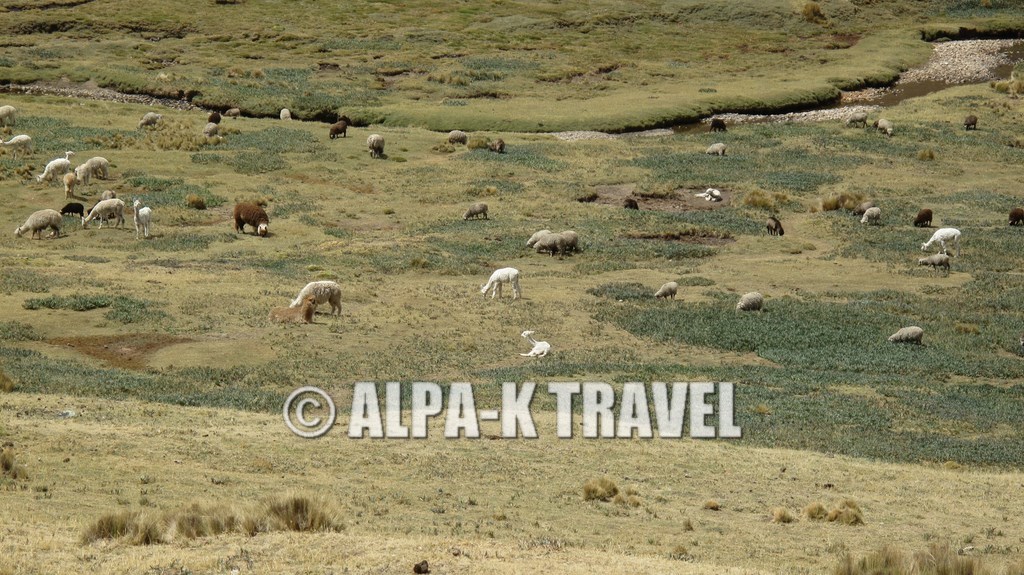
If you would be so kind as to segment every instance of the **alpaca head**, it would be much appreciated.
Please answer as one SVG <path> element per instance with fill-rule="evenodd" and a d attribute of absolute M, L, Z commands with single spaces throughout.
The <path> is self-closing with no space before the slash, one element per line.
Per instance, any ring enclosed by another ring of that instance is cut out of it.
<path fill-rule="evenodd" d="M 531 330 L 526 330 L 521 333 L 521 337 L 527 338 L 535 333 L 535 331 Z"/>
<path fill-rule="evenodd" d="M 257 228 L 257 234 L 261 237 L 266 237 L 268 232 L 268 223 L 260 223 Z"/>

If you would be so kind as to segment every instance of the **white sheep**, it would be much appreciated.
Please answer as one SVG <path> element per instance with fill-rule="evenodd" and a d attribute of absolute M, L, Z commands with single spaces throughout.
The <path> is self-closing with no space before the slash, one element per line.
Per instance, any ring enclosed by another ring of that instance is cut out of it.
<path fill-rule="evenodd" d="M 117 196 L 116 192 L 113 190 L 105 190 L 101 195 L 100 200 L 106 200 L 116 198 Z"/>
<path fill-rule="evenodd" d="M 932 266 L 934 270 L 940 267 L 944 267 L 947 275 L 950 273 L 950 259 L 947 254 L 937 253 L 930 256 L 918 259 L 918 265 L 928 265 Z"/>
<path fill-rule="evenodd" d="M 544 229 L 534 233 L 527 241 L 526 244 L 527 248 L 532 247 L 539 241 L 541 237 L 552 233 L 550 230 Z"/>
<path fill-rule="evenodd" d="M 32 140 L 30 136 L 23 134 L 12 137 L 12 138 L 6 142 L 0 141 L 0 146 L 12 148 L 13 159 L 17 160 L 19 151 L 25 154 L 32 154 Z"/>
<path fill-rule="evenodd" d="M 715 143 L 708 147 L 705 153 L 709 155 L 726 156 L 726 144 L 719 142 L 720 143 Z"/>
<path fill-rule="evenodd" d="M 203 135 L 208 138 L 211 138 L 218 135 L 220 127 L 218 123 L 208 122 L 203 129 Z"/>
<path fill-rule="evenodd" d="M 846 126 L 852 126 L 859 125 L 862 127 L 866 127 L 866 124 L 868 116 L 867 112 L 859 111 L 861 112 L 855 112 L 848 117 L 846 121 Z"/>
<path fill-rule="evenodd" d="M 723 200 L 722 196 L 721 191 L 713 188 L 708 188 L 705 192 L 701 193 L 695 194 L 695 197 L 699 197 L 712 202 L 719 202 Z"/>
<path fill-rule="evenodd" d="M 371 134 L 366 141 L 372 158 L 382 158 L 384 154 L 384 144 L 385 144 L 383 136 L 376 134 Z"/>
<path fill-rule="evenodd" d="M 921 251 L 926 251 L 931 244 L 938 242 L 941 247 L 941 253 L 947 254 L 946 242 L 953 242 L 956 249 L 956 256 L 959 257 L 960 253 L 959 241 L 962 233 L 957 229 L 953 228 L 941 228 L 934 232 L 931 238 L 921 246 Z"/>
<path fill-rule="evenodd" d="M 900 329 L 892 335 L 888 337 L 888 341 L 894 343 L 914 343 L 919 345 L 922 343 L 923 329 L 917 326 L 909 326 Z"/>
<path fill-rule="evenodd" d="M 764 303 L 764 297 L 758 292 L 750 292 L 741 297 L 736 306 L 736 311 L 761 311 Z"/>
<path fill-rule="evenodd" d="M 886 119 L 878 119 L 872 124 L 878 131 L 883 133 L 890 137 L 893 135 L 894 127 L 893 123 Z"/>
<path fill-rule="evenodd" d="M 16 125 L 16 119 L 17 109 L 13 106 L 9 105 L 0 106 L 0 126 Z"/>
<path fill-rule="evenodd" d="M 236 118 L 240 116 L 241 112 L 239 108 L 231 108 L 226 110 L 222 115 L 226 117 L 231 117 Z"/>
<path fill-rule="evenodd" d="M 521 295 L 519 280 L 520 273 L 518 269 L 510 267 L 498 269 L 492 273 L 487 283 L 481 286 L 481 293 L 485 295 L 490 288 L 492 292 L 491 298 L 501 298 L 502 286 L 503 283 L 510 283 L 514 292 L 513 300 L 519 299 Z"/>
<path fill-rule="evenodd" d="M 147 112 L 140 120 L 138 124 L 138 129 L 149 126 L 154 126 L 162 119 L 162 115 L 154 112 Z"/>
<path fill-rule="evenodd" d="M 860 221 L 863 224 L 867 223 L 873 225 L 881 225 L 881 211 L 879 207 L 874 206 L 865 210 L 865 211 Z"/>
<path fill-rule="evenodd" d="M 41 182 L 46 181 L 52 182 L 55 176 L 61 176 L 69 171 L 71 167 L 70 157 L 74 155 L 74 151 L 66 151 L 64 158 L 58 158 L 50 161 L 45 167 L 43 173 L 37 176 L 37 181 Z"/>
<path fill-rule="evenodd" d="M 468 135 L 464 131 L 458 130 L 452 130 L 448 136 L 447 141 L 452 144 L 460 144 L 465 145 L 468 141 Z"/>
<path fill-rule="evenodd" d="M 84 186 L 88 188 L 92 172 L 86 164 L 81 164 L 74 169 L 73 171 L 76 183 Z"/>
<path fill-rule="evenodd" d="M 521 333 L 522 337 L 526 338 L 528 342 L 532 344 L 533 347 L 529 353 L 522 353 L 519 355 L 526 357 L 545 357 L 549 351 L 551 347 L 548 342 L 535 340 L 532 336 L 535 332 L 531 330 L 526 330 Z"/>
<path fill-rule="evenodd" d="M 674 299 L 677 294 L 678 287 L 679 287 L 677 282 L 667 282 L 658 289 L 654 295 L 654 297 L 658 299 L 665 298 L 669 298 Z"/>
<path fill-rule="evenodd" d="M 331 314 L 341 315 L 341 287 L 337 282 L 328 280 L 310 282 L 303 288 L 292 302 L 289 307 L 293 308 L 300 307 L 308 297 L 314 296 L 314 304 L 318 305 L 326 303 L 330 303 L 331 307 Z"/>
<path fill-rule="evenodd" d="M 20 237 L 27 231 L 31 231 L 31 236 L 40 239 L 42 238 L 41 232 L 48 227 L 52 230 L 49 237 L 55 237 L 60 235 L 61 227 L 63 221 L 63 217 L 58 211 L 51 209 L 46 209 L 37 211 L 30 215 L 23 225 L 15 229 L 15 236 Z"/>
<path fill-rule="evenodd" d="M 99 201 L 92 209 L 82 224 L 84 230 L 89 222 L 94 219 L 100 219 L 99 227 L 102 228 L 104 221 L 112 218 L 116 218 L 115 227 L 124 224 L 124 212 L 125 204 L 123 200 L 116 198 Z"/>
<path fill-rule="evenodd" d="M 136 232 L 136 239 L 139 239 L 140 229 L 144 237 L 148 238 L 150 234 L 150 226 L 152 218 L 152 210 L 148 207 L 142 207 L 142 203 L 140 199 L 136 198 L 133 203 L 134 213 L 133 219 Z"/>
<path fill-rule="evenodd" d="M 292 116 L 290 110 L 286 108 L 282 108 L 280 112 L 280 119 L 283 120 L 291 120 Z"/>
<path fill-rule="evenodd" d="M 476 203 L 470 206 L 463 215 L 463 219 L 467 220 L 471 218 L 476 218 L 480 216 L 484 219 L 488 219 L 488 207 L 486 203 L 479 202 L 481 203 Z"/>
<path fill-rule="evenodd" d="M 566 238 L 560 233 L 550 233 L 540 237 L 535 243 L 533 247 L 535 248 L 537 253 L 549 253 L 553 256 L 557 253 L 564 255 L 568 251 Z"/>

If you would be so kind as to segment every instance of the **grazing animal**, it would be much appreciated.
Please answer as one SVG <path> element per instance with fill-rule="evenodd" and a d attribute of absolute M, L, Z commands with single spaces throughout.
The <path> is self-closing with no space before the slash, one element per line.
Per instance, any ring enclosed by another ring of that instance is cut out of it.
<path fill-rule="evenodd" d="M 239 117 L 241 113 L 239 108 L 230 108 L 223 113 L 223 116 L 235 118 Z"/>
<path fill-rule="evenodd" d="M 467 220 L 471 218 L 477 218 L 482 215 L 483 219 L 488 219 L 488 208 L 487 203 L 476 203 L 470 206 L 463 215 L 463 219 Z"/>
<path fill-rule="evenodd" d="M 860 112 L 856 112 L 852 114 L 847 118 L 846 123 L 847 126 L 855 126 L 859 125 L 862 127 L 866 127 L 867 123 L 868 113 L 862 111 Z"/>
<path fill-rule="evenodd" d="M 58 158 L 50 161 L 45 167 L 43 173 L 37 176 L 37 181 L 53 181 L 54 176 L 61 176 L 69 171 L 71 167 L 70 157 L 74 155 L 74 151 L 66 151 L 64 158 Z"/>
<path fill-rule="evenodd" d="M 459 144 L 466 145 L 468 141 L 468 135 L 464 131 L 458 130 L 452 130 L 448 135 L 447 139 L 448 143 L 455 144 Z"/>
<path fill-rule="evenodd" d="M 1015 226 L 1024 225 L 1024 208 L 1016 207 L 1010 210 L 1009 217 L 1009 226 Z"/>
<path fill-rule="evenodd" d="M 550 350 L 550 345 L 548 342 L 535 340 L 532 336 L 535 332 L 530 330 L 527 330 L 522 332 L 521 336 L 527 339 L 527 341 L 533 345 L 533 347 L 531 351 L 527 353 L 521 353 L 520 356 L 531 357 L 544 357 Z"/>
<path fill-rule="evenodd" d="M 65 191 L 65 195 L 66 199 L 73 197 L 74 188 L 77 182 L 77 173 L 70 172 L 63 175 L 63 180 Z"/>
<path fill-rule="evenodd" d="M 977 128 L 978 119 L 977 116 L 972 114 L 967 116 L 964 120 L 964 126 L 965 130 L 976 130 Z"/>
<path fill-rule="evenodd" d="M 873 127 L 875 127 L 878 131 L 883 133 L 890 137 L 893 135 L 894 127 L 893 123 L 889 120 L 880 118 L 873 123 Z"/>
<path fill-rule="evenodd" d="M 766 222 L 766 227 L 769 235 L 774 235 L 783 236 L 785 232 L 780 221 L 776 218 L 774 216 L 770 216 Z"/>
<path fill-rule="evenodd" d="M 90 180 L 91 176 L 91 172 L 86 165 L 83 164 L 76 167 L 73 172 L 76 184 L 81 184 L 88 187 Z"/>
<path fill-rule="evenodd" d="M 23 225 L 15 229 L 15 237 L 20 237 L 27 231 L 31 231 L 31 237 L 42 239 L 42 231 L 49 227 L 52 231 L 49 237 L 56 237 L 60 235 L 63 219 L 60 213 L 52 209 L 46 209 L 37 211 L 30 215 Z"/>
<path fill-rule="evenodd" d="M 498 153 L 505 153 L 505 144 L 504 140 L 499 138 L 496 141 L 488 143 L 488 149 L 493 152 Z"/>
<path fill-rule="evenodd" d="M 871 207 L 866 210 L 861 218 L 860 223 L 864 224 L 867 223 L 873 225 L 880 225 L 881 221 L 881 211 L 879 207 Z"/>
<path fill-rule="evenodd" d="M 668 298 L 674 299 L 677 294 L 678 287 L 679 287 L 677 282 L 667 282 L 660 287 L 655 293 L 654 295 L 655 299 Z"/>
<path fill-rule="evenodd" d="M 291 120 L 292 116 L 290 110 L 286 108 L 282 108 L 279 116 L 281 120 Z"/>
<path fill-rule="evenodd" d="M 12 125 L 16 125 L 16 119 L 17 109 L 13 106 L 9 105 L 0 106 L 0 125 L 5 126 Z"/>
<path fill-rule="evenodd" d="M 140 120 L 138 124 L 138 128 L 142 129 L 143 127 L 154 126 L 162 119 L 162 115 L 154 112 L 147 112 Z"/>
<path fill-rule="evenodd" d="M 762 311 L 764 300 L 763 296 L 758 292 L 750 292 L 741 297 L 736 306 L 736 311 Z"/>
<path fill-rule="evenodd" d="M 928 265 L 932 266 L 933 270 L 937 269 L 939 267 L 944 267 L 947 275 L 950 273 L 950 259 L 948 255 L 941 253 L 937 253 L 927 257 L 919 258 L 917 264 L 921 266 Z"/>
<path fill-rule="evenodd" d="M 726 124 L 724 120 L 720 118 L 712 118 L 710 122 L 710 132 L 726 132 L 727 128 Z"/>
<path fill-rule="evenodd" d="M 888 341 L 892 343 L 912 343 L 920 345 L 922 343 L 923 329 L 917 326 L 909 326 L 900 329 L 892 335 L 888 337 Z"/>
<path fill-rule="evenodd" d="M 214 111 L 209 114 L 208 119 L 208 123 L 220 124 L 222 118 L 221 113 Z"/>
<path fill-rule="evenodd" d="M 719 202 L 723 200 L 722 196 L 721 191 L 713 188 L 708 188 L 705 192 L 701 193 L 695 194 L 695 197 L 699 197 L 712 202 Z"/>
<path fill-rule="evenodd" d="M 60 215 L 69 215 L 67 216 L 75 215 L 79 216 L 81 221 L 84 222 L 85 214 L 84 205 L 77 202 L 72 202 L 66 204 L 60 211 Z"/>
<path fill-rule="evenodd" d="M 496 269 L 490 277 L 486 284 L 481 286 L 481 293 L 485 295 L 489 289 L 493 291 L 490 299 L 501 298 L 502 286 L 503 283 L 510 283 L 513 290 L 513 300 L 521 298 L 521 292 L 519 282 L 520 273 L 518 269 L 510 267 Z"/>
<path fill-rule="evenodd" d="M 315 305 L 330 303 L 331 307 L 331 315 L 336 314 L 341 316 L 341 287 L 337 282 L 328 280 L 310 282 L 299 292 L 295 299 L 291 302 L 290 307 L 295 308 L 301 306 L 303 301 L 313 295 Z"/>
<path fill-rule="evenodd" d="M 933 213 L 931 209 L 925 208 L 919 211 L 913 223 L 914 227 L 931 227 L 933 217 Z"/>
<path fill-rule="evenodd" d="M 114 226 L 117 227 L 125 223 L 123 212 L 126 204 L 121 199 L 115 198 L 100 200 L 90 211 L 89 215 L 83 221 L 82 225 L 83 230 L 91 220 L 96 219 L 100 220 L 99 228 L 102 228 L 104 222 L 109 219 L 116 219 Z"/>
<path fill-rule="evenodd" d="M 104 200 L 116 198 L 117 196 L 116 192 L 113 190 L 105 190 L 101 195 L 101 200 Z"/>
<path fill-rule="evenodd" d="M 1024 333 L 1022 333 L 1020 337 L 1020 348 L 1019 353 L 1024 356 Z"/>
<path fill-rule="evenodd" d="M 953 242 L 956 249 L 956 254 L 958 258 L 960 254 L 959 240 L 960 242 L 961 233 L 958 229 L 952 228 L 941 228 L 934 232 L 931 238 L 921 246 L 921 251 L 926 251 L 931 244 L 938 242 L 941 247 L 941 253 L 947 254 L 946 242 Z"/>
<path fill-rule="evenodd" d="M 626 198 L 623 203 L 623 207 L 626 209 L 639 210 L 639 205 L 635 198 Z"/>
<path fill-rule="evenodd" d="M 536 232 L 528 239 L 526 243 L 526 247 L 532 247 L 539 241 L 541 237 L 552 233 L 550 230 L 544 229 Z"/>
<path fill-rule="evenodd" d="M 268 319 L 275 322 L 284 323 L 312 324 L 316 306 L 316 296 L 310 294 L 302 303 L 300 307 L 282 307 L 274 308 L 270 311 Z"/>
<path fill-rule="evenodd" d="M 416 575 L 425 575 L 430 573 L 429 565 L 427 561 L 423 560 L 413 566 L 413 573 Z"/>
<path fill-rule="evenodd" d="M 352 123 L 351 119 L 344 115 L 342 115 L 337 122 L 331 125 L 329 129 L 329 139 L 335 139 L 339 136 L 343 137 L 347 137 L 347 129 Z"/>
<path fill-rule="evenodd" d="M 711 155 L 726 156 L 726 145 L 720 142 L 719 143 L 715 143 L 708 147 L 705 154 Z"/>
<path fill-rule="evenodd" d="M 541 237 L 533 246 L 538 253 L 542 253 L 549 252 L 553 258 L 557 254 L 563 255 L 570 251 L 567 238 L 561 233 L 550 233 Z"/>
<path fill-rule="evenodd" d="M 384 144 L 385 144 L 383 136 L 376 134 L 371 134 L 367 140 L 367 145 L 370 151 L 371 158 L 383 158 L 384 152 Z"/>
<path fill-rule="evenodd" d="M 204 136 L 208 138 L 211 138 L 218 135 L 220 127 L 218 123 L 208 122 L 204 127 L 202 131 Z"/>
<path fill-rule="evenodd" d="M 12 137 L 12 138 L 6 142 L 0 141 L 0 146 L 12 148 L 13 159 L 17 160 L 19 151 L 25 154 L 32 154 L 32 140 L 30 136 L 23 134 Z"/>
<path fill-rule="evenodd" d="M 255 234 L 265 238 L 268 232 L 269 219 L 263 208 L 253 203 L 240 203 L 235 206 L 233 213 L 234 221 L 234 228 L 236 232 L 244 234 L 244 228 L 247 223 L 255 229 Z"/>
<path fill-rule="evenodd" d="M 852 211 L 856 215 L 862 216 L 869 208 L 875 207 L 875 203 L 871 200 L 860 203 L 857 208 Z"/>
<path fill-rule="evenodd" d="M 150 234 L 150 226 L 152 218 L 152 209 L 148 207 L 142 207 L 142 203 L 140 199 L 136 198 L 133 203 L 134 213 L 133 219 L 136 232 L 136 239 L 139 239 L 140 230 L 145 238 L 148 238 Z"/>

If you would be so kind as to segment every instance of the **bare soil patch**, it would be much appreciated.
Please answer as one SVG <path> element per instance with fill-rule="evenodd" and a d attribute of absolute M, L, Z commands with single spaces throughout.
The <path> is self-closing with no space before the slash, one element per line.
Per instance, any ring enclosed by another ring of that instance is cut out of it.
<path fill-rule="evenodd" d="M 593 193 L 597 195 L 591 202 L 623 208 L 626 199 L 632 199 L 636 201 L 640 210 L 646 210 L 670 212 L 709 211 L 722 208 L 731 205 L 732 194 L 731 190 L 719 188 L 723 199 L 719 202 L 710 202 L 695 196 L 705 192 L 707 188 L 679 188 L 665 194 L 652 194 L 636 191 L 636 184 L 619 184 L 615 185 L 594 186 Z"/>
<path fill-rule="evenodd" d="M 175 344 L 191 342 L 191 339 L 161 334 L 127 334 L 114 336 L 67 337 L 50 339 L 47 343 L 54 345 L 70 347 L 81 353 L 109 362 L 113 367 L 138 370 L 143 369 L 147 366 L 147 360 L 150 355 L 161 349 Z"/>

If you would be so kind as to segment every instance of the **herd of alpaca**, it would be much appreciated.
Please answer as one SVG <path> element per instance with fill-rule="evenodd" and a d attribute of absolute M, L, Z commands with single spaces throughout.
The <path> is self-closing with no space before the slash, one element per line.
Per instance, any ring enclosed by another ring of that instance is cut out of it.
<path fill-rule="evenodd" d="M 48 237 L 60 237 L 64 216 L 79 217 L 84 230 L 92 220 L 99 220 L 99 227 L 113 219 L 115 229 L 124 223 L 125 203 L 109 190 L 89 211 L 79 202 L 68 203 L 60 211 L 45 209 L 34 212 L 14 233 L 19 237 L 27 233 L 40 240 L 45 229 L 52 230 Z M 315 281 L 307 284 L 287 307 L 274 308 L 268 317 L 272 321 L 286 323 L 313 323 L 317 305 L 330 304 L 330 315 L 341 315 L 341 286 L 333 281 Z M 92 178 L 110 179 L 110 162 L 105 158 L 97 156 L 72 169 L 71 158 L 76 154 L 70 150 L 47 163 L 42 173 L 35 176 L 38 182 L 63 183 L 66 198 L 74 198 L 76 189 L 88 188 Z M 924 251 L 937 244 L 940 252 L 918 259 L 918 265 L 944 269 L 949 275 L 951 257 L 960 257 L 960 229 L 939 228 L 920 248 Z M 578 236 L 572 229 L 557 233 L 542 229 L 531 236 L 526 245 L 540 253 L 562 256 L 579 251 Z M 236 204 L 233 211 L 234 230 L 245 234 L 245 227 L 250 226 L 255 236 L 268 237 L 269 217 L 261 205 L 243 202 Z M 509 284 L 513 291 L 513 300 L 521 299 L 520 270 L 510 267 L 496 269 L 479 291 L 485 295 L 490 291 L 492 299 L 502 298 L 502 285 Z M 137 198 L 132 202 L 136 239 L 149 238 L 153 211 Z M 0 143 L 0 147 L 12 150 L 14 159 L 33 154 L 33 140 L 28 134 L 20 134 Z M 862 224 L 882 225 L 882 210 L 872 202 L 864 202 L 855 211 Z M 763 311 L 765 298 L 759 292 L 751 292 L 742 296 L 736 304 L 736 311 Z M 923 331 L 919 326 L 909 326 L 888 337 L 890 342 L 908 342 L 920 344 Z M 343 114 L 328 128 L 329 139 L 346 138 L 353 121 Z M 533 339 L 533 330 L 521 333 L 534 347 L 525 357 L 545 357 L 550 349 L 550 343 Z M 371 157 L 384 159 L 384 138 L 379 134 L 371 134 L 366 140 Z M 488 219 L 488 205 L 476 202 L 463 213 L 463 220 Z M 662 285 L 654 294 L 654 299 L 675 299 L 679 290 L 678 282 L 671 281 Z M 202 133 L 208 137 L 216 136 L 220 130 L 221 113 L 213 111 Z M 914 227 L 932 227 L 933 211 L 926 208 L 919 211 L 913 222 Z M 463 130 L 452 130 L 445 140 L 450 145 L 469 145 L 469 136 Z M 768 236 L 781 236 L 785 234 L 781 221 L 770 215 L 765 224 Z M 138 129 L 158 127 L 164 115 L 149 112 L 138 123 Z M 894 123 L 879 117 L 871 127 L 888 137 L 894 136 Z M 857 111 L 844 120 L 847 125 L 867 128 L 868 113 Z M 1024 208 L 1016 207 L 1009 212 L 1009 226 L 1024 226 Z M 11 106 L 0 106 L 4 125 L 15 125 L 17 111 Z M 722 192 L 709 187 L 705 192 L 694 195 L 710 202 L 723 202 Z M 714 156 L 726 156 L 726 144 L 719 142 L 707 147 L 706 154 Z M 710 132 L 727 132 L 726 124 L 721 118 L 711 118 Z M 505 152 L 505 142 L 499 139 L 495 142 L 484 141 L 487 149 L 501 153 Z M 977 130 L 978 118 L 970 114 L 963 121 L 964 130 Z M 224 111 L 223 117 L 237 117 L 241 115 L 237 107 Z M 280 120 L 292 120 L 292 114 L 287 108 L 280 110 Z M 627 200 L 624 207 L 637 210 L 639 206 L 635 200 Z M 1020 341 L 1024 353 L 1024 335 Z"/>

